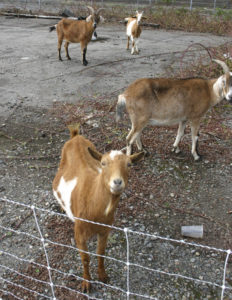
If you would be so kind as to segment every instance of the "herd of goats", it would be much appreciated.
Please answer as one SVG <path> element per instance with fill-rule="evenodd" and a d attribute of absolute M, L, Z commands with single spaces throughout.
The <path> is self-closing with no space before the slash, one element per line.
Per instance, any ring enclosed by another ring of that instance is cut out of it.
<path fill-rule="evenodd" d="M 59 168 L 53 182 L 53 192 L 55 197 L 68 216 L 75 224 L 75 239 L 81 258 L 84 270 L 82 286 L 82 292 L 89 292 L 91 281 L 89 269 L 90 258 L 88 252 L 87 242 L 93 235 L 97 235 L 98 241 L 97 249 L 98 259 L 98 276 L 100 281 L 107 282 L 108 278 L 104 266 L 104 255 L 109 233 L 114 220 L 115 211 L 122 193 L 127 187 L 129 171 L 131 164 L 142 159 L 146 152 L 142 145 L 140 137 L 143 129 L 149 124 L 156 125 L 172 125 L 179 124 L 177 135 L 172 149 L 176 153 L 180 153 L 179 143 L 184 134 L 186 123 L 190 123 L 192 138 L 192 154 L 195 161 L 199 160 L 200 156 L 197 150 L 198 137 L 200 122 L 202 118 L 210 108 L 224 99 L 232 103 L 232 74 L 225 62 L 218 60 L 213 60 L 223 68 L 224 74 L 218 78 L 209 80 L 200 78 L 182 79 L 158 78 L 147 78 L 139 79 L 132 83 L 123 93 L 119 95 L 116 110 L 116 122 L 120 120 L 126 107 L 132 126 L 126 140 L 126 152 L 114 150 L 104 154 L 100 153 L 91 142 L 79 134 L 78 125 L 69 125 L 70 138 L 63 147 Z M 58 57 L 62 60 L 60 52 L 63 39 L 67 58 L 70 59 L 68 49 L 69 43 L 80 43 L 83 57 L 83 65 L 87 65 L 86 55 L 87 47 L 98 24 L 103 18 L 99 15 L 101 8 L 95 11 L 92 7 L 88 7 L 90 14 L 85 20 L 63 19 L 56 25 L 50 27 L 50 31 L 56 29 L 58 37 Z M 131 55 L 139 53 L 137 41 L 141 33 L 141 28 L 140 24 L 143 13 L 136 12 L 135 16 L 126 18 L 127 26 L 126 32 L 128 37 L 127 50 L 131 39 L 132 45 Z M 139 153 L 132 154 L 132 145 L 135 141 L 136 143 Z"/>

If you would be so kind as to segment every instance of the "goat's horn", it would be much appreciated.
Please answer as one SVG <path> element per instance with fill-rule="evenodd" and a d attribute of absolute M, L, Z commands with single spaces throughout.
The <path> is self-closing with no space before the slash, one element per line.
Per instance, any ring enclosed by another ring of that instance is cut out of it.
<path fill-rule="evenodd" d="M 105 8 L 99 8 L 96 12 L 96 14 L 98 14 L 103 10 L 105 10 Z"/>
<path fill-rule="evenodd" d="M 91 13 L 92 14 L 94 14 L 94 10 L 91 6 L 87 6 L 87 7 Z"/>
<path fill-rule="evenodd" d="M 225 73 L 226 73 L 230 72 L 229 68 L 226 64 L 226 63 L 220 60 L 214 59 L 213 60 L 213 61 L 219 64 L 223 69 Z"/>

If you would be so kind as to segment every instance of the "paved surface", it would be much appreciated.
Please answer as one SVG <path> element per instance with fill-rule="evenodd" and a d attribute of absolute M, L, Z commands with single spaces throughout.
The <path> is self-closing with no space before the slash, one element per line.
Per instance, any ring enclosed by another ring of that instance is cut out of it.
<path fill-rule="evenodd" d="M 1 34 L 0 65 L 0 92 L 1 96 L 0 107 L 0 115 L 5 116 L 10 113 L 13 106 L 23 99 L 25 105 L 39 107 L 49 107 L 54 100 L 59 101 L 75 102 L 80 99 L 106 95 L 104 97 L 117 96 L 118 91 L 136 79 L 141 77 L 160 76 L 164 74 L 164 70 L 174 63 L 179 64 L 179 55 L 174 52 L 183 51 L 193 43 L 201 43 L 206 46 L 224 43 L 226 38 L 206 34 L 153 30 L 143 30 L 139 44 L 140 55 L 132 56 L 129 51 L 125 51 L 126 45 L 125 27 L 121 25 L 112 25 L 106 24 L 99 26 L 97 31 L 100 38 L 97 42 L 91 42 L 88 47 L 87 58 L 89 65 L 85 68 L 81 63 L 81 53 L 79 44 L 70 45 L 71 62 L 66 60 L 64 51 L 62 47 L 63 63 L 57 60 L 57 39 L 56 32 L 48 33 L 48 25 L 55 24 L 54 20 L 30 19 L 23 19 L 0 17 Z"/>

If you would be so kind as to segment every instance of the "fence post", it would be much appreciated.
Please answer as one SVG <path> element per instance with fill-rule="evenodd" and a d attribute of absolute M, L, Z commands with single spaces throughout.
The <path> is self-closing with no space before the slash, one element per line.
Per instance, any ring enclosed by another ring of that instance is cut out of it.
<path fill-rule="evenodd" d="M 216 8 L 216 0 L 214 0 L 214 11 Z"/>
<path fill-rule="evenodd" d="M 190 12 L 192 9 L 192 0 L 190 0 Z"/>

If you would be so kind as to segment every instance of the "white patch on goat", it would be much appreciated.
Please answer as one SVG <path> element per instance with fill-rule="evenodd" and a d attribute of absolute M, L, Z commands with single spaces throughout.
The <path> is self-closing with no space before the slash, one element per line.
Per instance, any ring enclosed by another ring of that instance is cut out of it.
<path fill-rule="evenodd" d="M 116 150 L 112 150 L 110 153 L 110 155 L 109 155 L 112 160 L 114 160 L 115 157 L 119 155 L 120 155 L 124 154 L 120 151 Z"/>
<path fill-rule="evenodd" d="M 118 104 L 120 104 L 121 105 L 126 103 L 126 99 L 124 95 L 125 94 L 120 94 L 118 97 Z"/>
<path fill-rule="evenodd" d="M 131 21 L 127 27 L 127 36 L 129 36 L 130 37 L 132 33 L 132 28 L 133 26 L 136 22 L 136 20 L 132 20 L 134 21 Z"/>
<path fill-rule="evenodd" d="M 54 191 L 54 195 L 63 208 L 66 212 L 67 216 L 73 221 L 75 221 L 74 217 L 71 210 L 71 195 L 77 183 L 77 177 L 71 180 L 66 182 L 62 176 L 59 183 L 57 190 L 58 191 Z M 60 194 L 60 198 L 58 197 L 58 193 Z"/>
<path fill-rule="evenodd" d="M 223 96 L 223 85 L 224 75 L 223 75 L 219 77 L 216 81 L 213 86 L 213 90 L 217 97 L 221 98 L 225 96 L 224 94 Z"/>
<path fill-rule="evenodd" d="M 138 24 L 141 20 L 143 13 L 139 13 L 137 16 L 137 22 Z"/>
<path fill-rule="evenodd" d="M 230 87 L 228 92 L 225 96 L 226 100 L 228 100 L 229 101 L 232 97 L 232 88 Z"/>
<path fill-rule="evenodd" d="M 97 170 L 99 174 L 102 173 L 102 169 L 101 168 L 97 168 Z"/>
<path fill-rule="evenodd" d="M 111 199 L 107 206 L 105 210 L 105 215 L 107 216 L 111 210 L 112 208 L 112 202 Z"/>
<path fill-rule="evenodd" d="M 92 20 L 92 16 L 90 14 L 87 18 L 86 16 L 86 22 L 90 22 Z"/>

